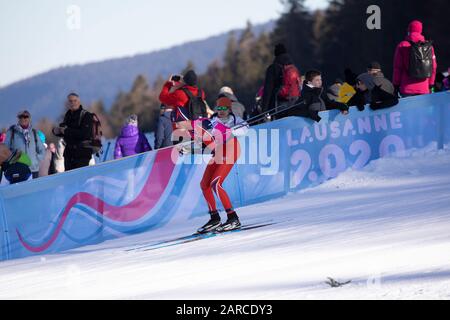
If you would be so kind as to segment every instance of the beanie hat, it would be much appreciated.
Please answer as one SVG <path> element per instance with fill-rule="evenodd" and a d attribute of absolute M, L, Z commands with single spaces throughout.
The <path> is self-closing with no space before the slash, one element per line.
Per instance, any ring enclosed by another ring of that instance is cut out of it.
<path fill-rule="evenodd" d="M 26 116 L 31 118 L 31 115 L 29 111 L 25 110 L 18 112 L 17 117 L 20 118 L 22 116 Z"/>
<path fill-rule="evenodd" d="M 380 63 L 379 63 L 375 61 L 373 62 L 371 62 L 368 66 L 367 68 L 370 70 L 377 69 L 377 70 L 381 70 L 381 66 Z"/>
<path fill-rule="evenodd" d="M 127 118 L 126 123 L 128 125 L 132 125 L 137 127 L 138 125 L 138 119 L 137 115 L 133 114 L 131 115 Z"/>
<path fill-rule="evenodd" d="M 184 82 L 188 85 L 191 86 L 196 86 L 197 82 L 197 77 L 196 73 L 192 70 L 190 70 L 186 72 L 186 73 L 183 77 Z"/>
<path fill-rule="evenodd" d="M 232 106 L 232 102 L 229 98 L 225 97 L 220 97 L 216 102 L 216 106 L 221 107 L 228 107 L 230 110 Z"/>
<path fill-rule="evenodd" d="M 230 95 L 234 95 L 234 93 L 232 89 L 229 87 L 226 86 L 222 87 L 219 91 L 219 95 L 225 94 L 226 96 L 226 94 Z"/>
<path fill-rule="evenodd" d="M 274 54 L 276 57 L 281 55 L 287 53 L 287 51 L 286 47 L 282 44 L 280 43 L 275 46 Z"/>
<path fill-rule="evenodd" d="M 417 20 L 413 20 L 409 25 L 408 30 L 409 33 L 417 33 L 422 34 L 423 28 L 423 23 Z"/>

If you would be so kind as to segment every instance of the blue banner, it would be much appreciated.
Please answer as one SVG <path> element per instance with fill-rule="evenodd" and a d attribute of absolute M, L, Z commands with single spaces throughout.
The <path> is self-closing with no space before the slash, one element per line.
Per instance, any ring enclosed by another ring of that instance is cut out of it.
<path fill-rule="evenodd" d="M 199 185 L 208 160 L 207 156 L 197 155 L 181 156 L 170 147 L 57 175 L 9 186 L 0 187 L 0 259 L 5 260 L 41 254 L 53 253 L 138 233 L 157 230 L 163 232 L 173 224 L 181 223 L 201 215 L 206 215 L 208 210 Z M 308 119 L 292 117 L 254 127 L 246 136 L 239 139 L 243 153 L 224 184 L 235 207 L 243 206 L 280 197 L 290 192 L 314 186 L 333 178 L 348 168 L 360 169 L 374 159 L 391 155 L 402 156 L 408 149 L 421 148 L 433 143 L 441 147 L 450 141 L 450 97 L 449 92 L 403 99 L 397 107 L 374 112 L 369 110 L 358 112 L 354 107 L 346 117 L 335 111 L 321 113 L 322 121 L 318 124 Z"/>

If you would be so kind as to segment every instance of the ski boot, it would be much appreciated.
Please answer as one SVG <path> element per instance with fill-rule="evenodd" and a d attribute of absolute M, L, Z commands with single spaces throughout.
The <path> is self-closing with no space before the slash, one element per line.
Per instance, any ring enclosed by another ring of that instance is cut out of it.
<path fill-rule="evenodd" d="M 221 222 L 219 213 L 217 212 L 219 211 L 213 211 L 211 212 L 210 213 L 211 217 L 209 221 L 203 226 L 197 230 L 197 233 L 202 234 L 214 231 L 219 227 L 221 226 Z"/>
<path fill-rule="evenodd" d="M 227 221 L 219 227 L 214 230 L 217 232 L 224 232 L 239 229 L 241 228 L 241 224 L 237 215 L 235 211 L 231 209 L 227 209 Z"/>

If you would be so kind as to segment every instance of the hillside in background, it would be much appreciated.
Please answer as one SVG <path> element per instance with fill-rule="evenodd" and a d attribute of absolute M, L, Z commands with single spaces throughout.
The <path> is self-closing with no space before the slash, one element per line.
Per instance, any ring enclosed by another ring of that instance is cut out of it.
<path fill-rule="evenodd" d="M 85 105 L 88 105 L 97 100 L 102 100 L 108 111 L 119 92 L 130 90 L 134 80 L 139 74 L 143 74 L 152 84 L 159 76 L 166 77 L 171 74 L 180 72 L 191 60 L 199 73 L 205 72 L 209 64 L 216 60 L 221 63 L 230 32 L 200 40 L 187 43 L 167 49 L 149 53 L 81 65 L 67 66 L 49 71 L 15 83 L 0 89 L 0 128 L 15 122 L 15 117 L 18 110 L 26 108 L 33 114 L 35 123 L 44 117 L 54 120 L 61 115 L 66 94 L 70 91 L 75 91 L 80 94 Z M 270 32 L 274 27 L 275 22 L 269 22 L 265 24 L 254 26 L 253 31 L 256 35 L 262 32 Z M 243 30 L 235 30 L 235 34 L 238 38 Z"/>

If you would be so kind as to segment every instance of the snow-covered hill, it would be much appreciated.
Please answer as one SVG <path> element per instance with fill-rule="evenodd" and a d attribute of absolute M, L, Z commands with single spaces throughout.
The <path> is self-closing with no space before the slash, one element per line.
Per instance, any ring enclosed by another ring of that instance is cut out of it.
<path fill-rule="evenodd" d="M 318 187 L 295 193 L 274 201 L 242 208 L 238 211 L 244 224 L 273 221 L 278 223 L 257 229 L 221 235 L 203 240 L 151 250 L 134 248 L 173 237 L 189 234 L 205 221 L 202 217 L 188 221 L 182 226 L 174 226 L 171 234 L 152 232 L 74 250 L 61 254 L 33 257 L 0 263 L 0 299 L 36 298 L 169 299 L 450 299 L 450 149 L 438 151 L 432 146 L 424 150 L 411 151 L 406 158 L 386 158 L 374 161 L 361 171 L 348 171 Z M 328 276 L 340 281 L 352 280 L 351 284 L 338 288 L 333 288 L 325 284 Z"/>

